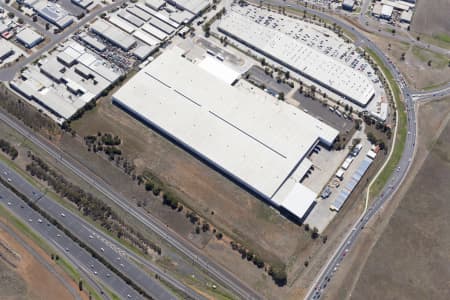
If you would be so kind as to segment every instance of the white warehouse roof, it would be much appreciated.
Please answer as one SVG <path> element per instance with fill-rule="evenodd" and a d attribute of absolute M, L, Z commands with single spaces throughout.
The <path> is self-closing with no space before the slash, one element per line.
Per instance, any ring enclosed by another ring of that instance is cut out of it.
<path fill-rule="evenodd" d="M 43 40 L 42 36 L 31 29 L 29 28 L 25 28 L 16 35 L 17 39 L 28 47 L 32 47 L 37 44 Z"/>
<path fill-rule="evenodd" d="M 342 63 L 310 47 L 305 44 L 290 37 L 281 32 L 257 23 L 251 19 L 235 12 L 230 12 L 220 21 L 219 30 L 231 36 L 239 41 L 286 66 L 287 67 L 308 77 L 316 81 L 320 84 L 348 98 L 361 106 L 366 106 L 374 94 L 374 88 L 370 80 L 361 73 Z"/>
<path fill-rule="evenodd" d="M 100 19 L 91 24 L 91 28 L 94 33 L 98 34 L 116 45 L 122 48 L 123 50 L 128 51 L 136 42 L 136 40 L 128 34 L 122 30 Z"/>
<path fill-rule="evenodd" d="M 182 50 L 175 48 L 167 50 L 138 73 L 113 95 L 114 102 L 131 113 L 165 133 L 256 192 L 268 199 L 272 198 L 296 169 L 319 140 L 328 145 L 333 143 L 338 131 L 296 108 L 272 97 L 261 97 L 246 90 L 231 86 L 202 68 L 181 57 Z M 282 201 L 273 201 L 278 205 Z"/>

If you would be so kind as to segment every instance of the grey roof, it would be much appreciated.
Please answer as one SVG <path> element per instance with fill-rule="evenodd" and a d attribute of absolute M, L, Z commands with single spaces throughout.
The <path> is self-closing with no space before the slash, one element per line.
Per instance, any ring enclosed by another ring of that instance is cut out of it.
<path fill-rule="evenodd" d="M 347 184 L 341 191 L 331 205 L 332 209 L 339 211 L 342 207 L 350 195 L 351 193 L 359 182 L 370 166 L 372 164 L 373 160 L 367 157 L 365 157 L 354 174 L 353 174 L 351 179 Z"/>

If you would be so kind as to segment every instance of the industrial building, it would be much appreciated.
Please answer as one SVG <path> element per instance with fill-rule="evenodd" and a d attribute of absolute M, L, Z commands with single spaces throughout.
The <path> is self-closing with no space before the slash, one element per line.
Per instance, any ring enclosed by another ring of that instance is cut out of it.
<path fill-rule="evenodd" d="M 2 39 L 0 41 L 0 63 L 14 54 L 14 50 L 10 43 Z"/>
<path fill-rule="evenodd" d="M 27 48 L 32 48 L 37 45 L 45 39 L 42 36 L 31 29 L 30 28 L 26 28 L 16 34 L 16 39 Z"/>
<path fill-rule="evenodd" d="M 59 123 L 69 119 L 80 109 L 87 103 L 100 96 L 103 91 L 116 81 L 121 75 L 121 71 L 117 69 L 113 69 L 107 62 L 92 52 L 76 42 L 70 40 L 62 50 L 57 50 L 39 60 L 37 64 L 30 66 L 19 74 L 19 76 L 9 83 L 11 88 L 27 99 L 36 103 L 54 116 Z"/>
<path fill-rule="evenodd" d="M 79 6 L 84 9 L 86 9 L 91 5 L 93 4 L 93 0 L 71 0 L 71 2 L 78 6 Z"/>
<path fill-rule="evenodd" d="M 185 10 L 186 10 L 197 16 L 198 15 L 210 6 L 210 2 L 207 0 L 167 0 L 167 2 L 173 5 L 178 8 Z"/>
<path fill-rule="evenodd" d="M 387 20 L 390 20 L 392 16 L 393 11 L 393 7 L 389 5 L 382 5 L 381 13 L 380 17 Z"/>
<path fill-rule="evenodd" d="M 92 23 L 90 28 L 94 33 L 99 35 L 110 42 L 114 45 L 117 46 L 126 51 L 130 50 L 136 43 L 136 40 L 128 34 L 122 30 L 100 19 L 99 19 Z"/>
<path fill-rule="evenodd" d="M 216 74 L 216 70 L 193 63 L 183 57 L 184 51 L 176 47 L 166 50 L 131 79 L 113 95 L 113 102 L 138 119 L 161 133 L 233 180 L 282 210 L 302 220 L 316 200 L 317 194 L 300 182 L 313 165 L 308 156 L 319 143 L 330 148 L 338 134 L 338 131 L 302 111 L 259 90 L 252 90 L 250 85 L 246 88 L 231 85 Z"/>
<path fill-rule="evenodd" d="M 400 20 L 401 22 L 410 23 L 411 23 L 413 15 L 413 11 L 411 10 L 407 10 L 409 11 L 404 11 L 401 13 Z"/>
<path fill-rule="evenodd" d="M 375 158 L 376 154 L 374 151 L 370 150 L 367 154 L 363 161 L 361 162 L 356 171 L 352 176 L 350 181 L 347 184 L 340 192 L 336 198 L 330 206 L 330 210 L 339 211 L 345 203 L 361 179 L 367 171 Z M 350 157 L 346 159 L 351 159 Z M 339 169 L 343 171 L 345 170 Z"/>
<path fill-rule="evenodd" d="M 355 4 L 355 0 L 343 0 L 342 4 L 342 8 L 345 10 L 349 11 L 353 11 L 353 9 Z"/>
<path fill-rule="evenodd" d="M 24 3 L 25 5 L 34 9 L 39 16 L 51 23 L 57 26 L 58 28 L 63 29 L 67 27 L 72 24 L 74 20 L 72 16 L 63 8 L 58 4 L 44 0 L 25 0 Z"/>
<path fill-rule="evenodd" d="M 96 50 L 100 52 L 102 52 L 106 50 L 106 45 L 94 38 L 85 33 L 80 35 L 80 39 L 87 44 Z"/>
<path fill-rule="evenodd" d="M 234 11 L 232 11 L 222 18 L 218 26 L 219 31 L 280 64 L 289 69 L 315 82 L 321 86 L 349 100 L 362 107 L 365 107 L 375 95 L 375 90 L 371 81 L 361 73 L 355 70 L 343 63 L 324 54 L 302 42 L 300 39 L 296 39 L 278 30 L 274 29 L 276 25 L 270 26 L 264 26 L 257 18 L 253 19 Z"/>

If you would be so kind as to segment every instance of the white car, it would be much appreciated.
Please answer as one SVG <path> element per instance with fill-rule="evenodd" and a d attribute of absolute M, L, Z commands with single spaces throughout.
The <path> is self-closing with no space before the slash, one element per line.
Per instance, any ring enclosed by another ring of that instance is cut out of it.
<path fill-rule="evenodd" d="M 11 206 L 11 202 L 8 202 L 7 205 L 10 206 Z"/>
<path fill-rule="evenodd" d="M 63 217 L 67 216 L 63 213 L 59 214 Z"/>

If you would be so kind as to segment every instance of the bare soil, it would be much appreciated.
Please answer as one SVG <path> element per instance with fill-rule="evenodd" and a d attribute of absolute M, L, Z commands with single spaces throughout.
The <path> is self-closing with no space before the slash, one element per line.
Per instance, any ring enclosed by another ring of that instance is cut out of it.
<path fill-rule="evenodd" d="M 215 238 L 200 239 L 193 234 L 194 227 L 188 223 L 183 213 L 177 213 L 162 205 L 160 200 L 156 201 L 150 192 L 145 192 L 143 187 L 139 186 L 106 159 L 87 150 L 82 141 L 83 136 L 97 134 L 98 131 L 111 133 L 119 136 L 122 140 L 121 148 L 127 159 L 132 160 L 137 167 L 137 175 L 148 169 L 160 178 L 183 199 L 184 204 L 209 221 L 214 227 L 242 244 L 271 264 L 288 264 L 288 278 L 301 267 L 314 248 L 316 250 L 323 244 L 319 241 L 312 241 L 310 232 L 305 232 L 302 227 L 284 218 L 275 210 L 202 162 L 133 118 L 112 104 L 110 100 L 105 98 L 100 101 L 95 109 L 86 113 L 81 120 L 74 122 L 72 126 L 78 134 L 78 139 L 66 136 L 61 139 L 60 146 L 118 190 L 130 199 L 139 200 L 145 198 L 148 202 L 148 210 L 181 235 L 193 243 L 242 278 L 249 279 L 251 285 L 258 285 L 260 280 L 270 299 L 277 288 L 269 276 L 263 277 L 263 272 L 247 261 L 244 264 L 238 252 L 232 250 L 229 244 L 218 247 L 214 244 Z"/>
<path fill-rule="evenodd" d="M 448 13 L 450 10 L 450 2 L 447 0 L 419 0 L 416 4 L 416 10 L 413 18 L 411 27 L 414 31 L 430 35 L 435 35 L 440 33 L 449 34 L 450 23 L 450 19 Z"/>
<path fill-rule="evenodd" d="M 77 290 L 79 289 L 74 282 L 55 265 L 55 274 L 52 273 L 45 267 L 42 264 L 8 233 L 0 228 L 0 242 L 18 254 L 18 258 L 12 255 L 4 248 L 0 248 L 0 254 L 10 262 L 0 258 L 0 299 L 11 300 L 27 299 L 30 300 L 47 300 L 74 299 L 73 295 L 66 289 L 56 277 L 57 276 L 70 283 Z M 31 241 L 25 237 L 21 237 L 46 260 L 53 264 L 46 254 Z M 87 296 L 80 294 L 83 299 L 87 299 Z"/>
<path fill-rule="evenodd" d="M 370 37 L 376 44 L 399 68 L 411 87 L 419 90 L 441 85 L 450 81 L 450 73 L 448 63 L 450 56 L 447 56 L 433 52 L 427 49 L 423 49 L 403 42 L 399 42 L 393 39 L 388 39 L 371 34 L 368 34 Z M 401 60 L 402 53 L 405 53 L 405 60 Z M 431 60 L 431 66 L 428 66 L 428 61 Z"/>
<path fill-rule="evenodd" d="M 447 196 L 449 189 L 447 182 L 450 171 L 450 165 L 448 161 L 450 128 L 450 98 L 444 101 L 434 102 L 421 105 L 418 120 L 427 120 L 419 123 L 419 140 L 418 147 L 410 173 L 394 199 L 385 207 L 380 215 L 368 226 L 358 242 L 349 254 L 330 284 L 325 299 L 446 299 L 450 292 L 449 287 L 450 273 L 442 268 L 449 264 L 448 252 L 450 240 L 445 232 L 448 228 L 450 209 Z"/>

